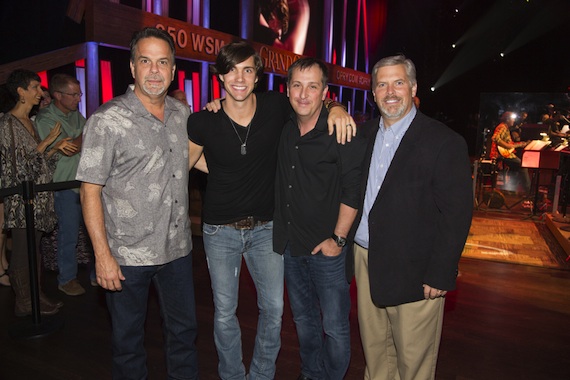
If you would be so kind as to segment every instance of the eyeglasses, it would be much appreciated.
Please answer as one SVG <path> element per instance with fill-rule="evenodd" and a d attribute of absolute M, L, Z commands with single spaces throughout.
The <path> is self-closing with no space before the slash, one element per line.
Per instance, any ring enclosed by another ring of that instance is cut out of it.
<path fill-rule="evenodd" d="M 69 96 L 81 98 L 83 95 L 84 94 L 80 92 L 78 93 L 68 93 L 60 91 L 55 91 Z"/>

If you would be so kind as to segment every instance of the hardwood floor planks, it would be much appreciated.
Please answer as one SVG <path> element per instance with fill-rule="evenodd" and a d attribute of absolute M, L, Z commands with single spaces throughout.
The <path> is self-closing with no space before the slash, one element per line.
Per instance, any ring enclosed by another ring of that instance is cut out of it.
<path fill-rule="evenodd" d="M 437 373 L 437 380 L 540 379 L 570 380 L 570 271 L 501 263 L 463 258 L 460 263 L 458 290 L 447 295 L 443 334 Z M 110 379 L 110 324 L 105 305 L 104 293 L 101 289 L 88 287 L 86 296 L 68 297 L 57 291 L 56 273 L 48 272 L 43 277 L 44 289 L 49 295 L 61 298 L 65 303 L 58 316 L 66 321 L 63 329 L 49 336 L 30 340 L 9 338 L 10 325 L 18 321 L 13 315 L 13 296 L 10 288 L 0 288 L 0 379 L 93 380 Z M 200 360 L 201 380 L 217 379 L 217 358 L 213 340 L 213 306 L 208 272 L 200 238 L 196 238 L 194 264 L 197 310 L 200 332 L 198 343 Z M 149 366 L 149 379 L 165 379 L 165 373 L 159 312 L 156 296 L 151 292 L 146 328 L 146 342 Z M 244 268 L 240 285 L 240 304 L 238 313 L 242 327 L 244 358 L 247 366 L 251 357 L 257 321 L 257 309 L 254 288 Z M 282 333 L 282 347 L 277 366 L 277 379 L 295 379 L 300 368 L 296 335 L 289 307 L 286 301 Z M 352 285 L 353 309 L 351 313 L 352 361 L 346 379 L 363 379 L 364 361 L 359 339 L 355 299 L 355 289 Z M 88 285 L 88 275 L 86 267 L 80 267 L 80 281 Z"/>

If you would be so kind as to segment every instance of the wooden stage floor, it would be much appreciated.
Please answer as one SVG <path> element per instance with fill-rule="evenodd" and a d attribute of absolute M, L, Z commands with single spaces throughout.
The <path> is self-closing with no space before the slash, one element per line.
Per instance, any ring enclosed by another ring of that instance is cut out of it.
<path fill-rule="evenodd" d="M 443 334 L 436 379 L 502 379 L 570 379 L 570 271 L 463 258 L 460 264 L 460 274 L 457 291 L 450 293 L 447 298 Z M 57 290 L 55 272 L 46 272 L 43 278 L 45 292 L 66 302 L 57 317 L 64 322 L 64 327 L 49 336 L 33 339 L 11 339 L 9 333 L 20 319 L 13 317 L 13 295 L 9 288 L 0 288 L 0 379 L 89 380 L 110 379 L 110 323 L 105 305 L 104 292 L 99 288 L 88 287 L 85 295 L 78 297 L 65 296 Z M 202 380 L 217 379 L 217 359 L 212 336 L 213 307 L 208 273 L 200 237 L 195 237 L 194 264 L 199 332 L 198 345 Z M 165 379 L 165 373 L 159 312 L 155 295 L 151 293 L 146 330 L 146 341 L 149 369 L 149 379 Z M 242 327 L 244 358 L 247 367 L 250 359 L 257 320 L 256 298 L 252 283 L 244 269 L 240 285 L 240 304 L 238 313 Z M 282 333 L 282 347 L 277 364 L 277 379 L 295 379 L 299 372 L 298 346 L 288 303 L 286 302 Z M 352 359 L 346 379 L 363 379 L 364 360 L 360 343 L 355 305 L 355 290 L 353 285 L 353 309 L 351 313 Z M 86 267 L 80 267 L 80 281 L 88 285 L 88 275 Z"/>

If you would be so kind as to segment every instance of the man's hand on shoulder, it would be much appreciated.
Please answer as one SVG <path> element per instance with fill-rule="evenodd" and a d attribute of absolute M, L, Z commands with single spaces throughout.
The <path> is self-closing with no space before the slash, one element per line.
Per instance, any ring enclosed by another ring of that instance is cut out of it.
<path fill-rule="evenodd" d="M 352 117 L 341 104 L 335 102 L 331 102 L 326 105 L 329 110 L 329 114 L 327 120 L 329 135 L 332 135 L 336 129 L 337 143 L 344 144 L 351 141 L 352 137 L 356 135 L 356 123 Z"/>
<path fill-rule="evenodd" d="M 211 112 L 217 113 L 221 108 L 221 100 L 223 99 L 215 99 L 207 103 L 203 109 L 207 110 Z"/>

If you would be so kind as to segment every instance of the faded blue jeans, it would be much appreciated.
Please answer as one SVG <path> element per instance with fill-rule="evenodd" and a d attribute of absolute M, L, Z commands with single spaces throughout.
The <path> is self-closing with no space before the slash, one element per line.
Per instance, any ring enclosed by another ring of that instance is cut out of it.
<path fill-rule="evenodd" d="M 335 257 L 325 256 L 321 253 L 307 256 L 291 256 L 288 246 L 284 252 L 285 278 L 286 285 L 300 346 L 301 368 L 302 374 L 314 380 L 339 380 L 343 379 L 349 365 L 351 355 L 349 314 L 351 305 L 348 280 L 346 280 L 345 265 L 347 247 L 344 247 L 340 255 Z"/>
<path fill-rule="evenodd" d="M 76 278 L 78 268 L 76 248 L 79 234 L 80 226 L 82 223 L 82 210 L 79 197 L 79 193 L 77 193 L 72 190 L 63 190 L 54 192 L 54 197 L 55 209 L 58 219 L 57 248 L 58 282 L 61 286 Z"/>
<path fill-rule="evenodd" d="M 273 222 L 249 229 L 238 230 L 230 226 L 203 224 L 203 239 L 212 286 L 215 310 L 214 321 L 214 338 L 219 358 L 218 371 L 221 380 L 238 379 L 243 380 L 246 375 L 242 352 L 241 332 L 236 312 L 238 302 L 240 270 L 243 256 L 257 292 L 259 315 L 253 356 L 249 371 L 249 380 L 263 379 L 270 380 L 275 378 L 275 364 L 280 348 L 280 335 L 284 300 L 283 257 L 273 251 L 272 242 Z"/>
<path fill-rule="evenodd" d="M 122 283 L 122 290 L 116 292 L 106 291 L 106 299 L 112 322 L 113 379 L 125 379 L 139 380 L 148 378 L 144 340 L 144 332 L 150 284 L 154 284 L 158 295 L 163 327 L 167 373 L 167 380 L 198 380 L 198 361 L 195 343 L 197 331 L 192 263 L 192 253 L 164 265 L 144 266 L 120 266 L 125 279 Z"/>

